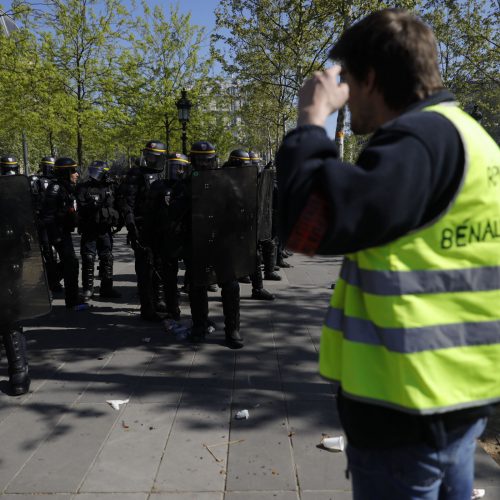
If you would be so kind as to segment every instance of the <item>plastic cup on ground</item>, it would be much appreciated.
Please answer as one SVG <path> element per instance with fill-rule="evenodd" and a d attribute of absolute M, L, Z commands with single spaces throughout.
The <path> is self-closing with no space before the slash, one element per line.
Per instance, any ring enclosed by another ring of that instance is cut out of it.
<path fill-rule="evenodd" d="M 335 437 L 324 437 L 321 442 L 321 445 L 326 449 L 330 451 L 340 451 L 338 452 L 344 451 L 345 445 L 343 436 L 337 436 Z"/>

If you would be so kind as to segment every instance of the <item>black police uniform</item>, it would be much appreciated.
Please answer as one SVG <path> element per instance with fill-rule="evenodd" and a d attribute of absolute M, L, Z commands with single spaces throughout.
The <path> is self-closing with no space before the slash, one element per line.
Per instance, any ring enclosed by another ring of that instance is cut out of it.
<path fill-rule="evenodd" d="M 274 250 L 272 239 L 264 240 L 257 241 L 256 256 L 256 266 L 254 271 L 250 276 L 252 287 L 252 298 L 259 300 L 274 300 L 274 295 L 264 289 L 261 267 L 263 260 L 263 253 L 266 252 L 266 259 L 271 259 L 273 268 L 272 272 L 274 272 L 274 259 L 273 248 Z M 259 168 L 259 177 L 261 174 L 261 161 L 257 154 L 251 151 L 248 153 L 251 160 L 251 164 Z M 269 258 L 269 249 L 271 253 Z"/>
<path fill-rule="evenodd" d="M 160 273 L 161 261 L 157 248 L 153 248 L 145 229 L 146 219 L 146 204 L 149 192 L 153 183 L 160 179 L 164 166 L 159 171 L 147 165 L 147 155 L 157 153 L 166 159 L 166 147 L 157 141 L 151 141 L 146 144 L 140 162 L 140 166 L 130 169 L 120 187 L 118 205 L 127 228 L 130 241 L 134 251 L 138 290 L 141 307 L 141 318 L 150 321 L 157 321 L 161 319 L 155 312 L 166 307 L 162 303 L 162 278 Z"/>
<path fill-rule="evenodd" d="M 10 388 L 13 395 L 20 395 L 28 392 L 30 384 L 30 379 L 28 371 L 28 363 L 26 351 L 26 342 L 24 334 L 20 325 L 13 321 L 5 313 L 5 311 L 0 311 L 0 335 L 3 341 L 8 364 L 8 371 Z M 14 157 L 9 155 L 0 157 L 0 175 L 19 175 L 19 166 L 17 161 Z M 1 257 L 12 262 L 16 262 L 15 266 L 22 269 L 22 251 L 20 241 L 16 241 L 3 250 L 9 254 Z M 8 286 L 5 282 L 2 286 Z M 15 286 L 11 288 L 15 291 Z"/>
<path fill-rule="evenodd" d="M 78 210 L 78 226 L 81 238 L 82 278 L 83 297 L 86 301 L 91 298 L 94 288 L 94 265 L 97 253 L 99 257 L 99 266 L 101 281 L 100 296 L 107 298 L 117 298 L 121 296 L 113 287 L 113 245 L 112 228 L 119 225 L 119 213 L 115 206 L 115 198 L 112 184 L 107 182 L 106 175 L 107 165 L 103 162 L 94 162 L 89 168 L 89 178 L 84 182 L 77 185 L 76 195 Z"/>
<path fill-rule="evenodd" d="M 151 187 L 147 203 L 145 229 L 152 244 L 159 254 L 161 259 L 161 272 L 165 294 L 166 310 L 168 316 L 176 320 L 180 318 L 179 298 L 177 284 L 180 257 L 186 261 L 186 251 L 189 247 L 190 229 L 190 212 L 191 196 L 189 186 L 188 176 L 189 164 L 187 157 L 179 153 L 174 153 L 169 156 L 167 167 L 167 179 L 157 180 Z"/>
<path fill-rule="evenodd" d="M 35 222 L 38 234 L 49 287 L 52 292 L 58 292 L 62 291 L 62 287 L 60 283 L 62 276 L 61 266 L 57 263 L 57 255 L 55 250 L 50 243 L 46 229 L 41 218 L 41 214 L 46 192 L 49 185 L 55 178 L 53 174 L 53 167 L 56 159 L 49 157 L 43 157 L 40 163 L 40 172 L 29 177 L 31 191 L 35 215 Z"/>
<path fill-rule="evenodd" d="M 240 289 L 239 282 L 235 279 L 224 282 L 217 282 L 220 288 L 223 308 L 225 336 L 226 344 L 232 348 L 240 348 L 245 344 L 240 331 Z M 208 300 L 207 287 L 202 285 L 196 285 L 192 278 L 189 289 L 189 296 L 193 325 L 191 337 L 193 341 L 199 341 L 204 338 L 210 324 L 208 317 Z M 211 144 L 205 141 L 198 141 L 191 147 L 191 162 L 194 170 L 216 168 L 217 162 L 215 150 Z M 196 249 L 188 248 L 186 252 L 186 264 L 188 271 L 192 264 L 190 259 L 196 259 Z"/>
<path fill-rule="evenodd" d="M 279 240 L 278 233 L 278 186 L 276 177 L 274 175 L 272 205 L 272 239 L 261 242 L 263 265 L 264 263 L 264 279 L 268 280 L 277 281 L 281 281 L 281 276 L 275 272 L 275 267 L 277 263 L 278 244 Z M 270 168 L 269 164 L 266 168 Z"/>
<path fill-rule="evenodd" d="M 83 309 L 83 301 L 78 292 L 78 281 L 79 267 L 73 244 L 71 232 L 76 228 L 77 224 L 75 185 L 70 182 L 70 173 L 76 171 L 77 166 L 75 162 L 69 158 L 60 158 L 55 161 L 54 172 L 56 177 L 47 188 L 41 212 L 41 219 L 46 229 L 49 242 L 56 249 L 61 262 L 65 292 L 65 301 L 67 308 Z"/>

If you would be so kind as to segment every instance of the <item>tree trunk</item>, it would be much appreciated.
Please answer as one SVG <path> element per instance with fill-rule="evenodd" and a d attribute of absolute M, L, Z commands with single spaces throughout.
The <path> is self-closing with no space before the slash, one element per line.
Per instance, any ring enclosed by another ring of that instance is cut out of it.
<path fill-rule="evenodd" d="M 56 157 L 56 153 L 55 146 L 53 138 L 53 132 L 51 131 L 49 131 L 48 136 L 49 145 L 50 149 L 50 154 L 52 157 Z"/>
<path fill-rule="evenodd" d="M 342 161 L 344 157 L 344 140 L 346 124 L 347 110 L 345 105 L 338 112 L 336 129 L 335 138 L 335 142 L 338 148 L 339 152 L 339 156 Z"/>
<path fill-rule="evenodd" d="M 165 114 L 165 118 L 164 122 L 165 128 L 165 143 L 167 151 L 168 153 L 170 150 L 170 123 L 168 118 L 168 114 Z"/>
<path fill-rule="evenodd" d="M 344 141 L 346 125 L 347 111 L 346 105 L 343 108 L 339 109 L 338 113 L 336 129 L 335 137 L 335 141 L 337 145 L 339 152 L 339 156 L 342 161 L 344 157 Z M 344 31 L 350 26 L 351 22 L 351 12 L 352 4 L 348 3 L 344 12 L 343 19 L 343 25 Z"/>
<path fill-rule="evenodd" d="M 80 113 L 78 113 L 77 120 L 77 162 L 80 168 L 83 168 L 83 135 L 82 128 L 81 117 Z"/>

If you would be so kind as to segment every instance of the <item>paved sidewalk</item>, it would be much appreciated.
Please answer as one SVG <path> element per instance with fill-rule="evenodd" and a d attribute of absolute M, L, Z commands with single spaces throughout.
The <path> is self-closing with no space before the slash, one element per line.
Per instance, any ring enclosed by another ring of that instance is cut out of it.
<path fill-rule="evenodd" d="M 250 300 L 251 285 L 241 285 L 241 318 L 246 347 L 234 352 L 223 345 L 223 325 L 220 293 L 209 293 L 211 317 L 217 322 L 217 330 L 205 344 L 195 347 L 164 332 L 162 325 L 139 321 L 132 252 L 125 244 L 124 233 L 116 238 L 115 266 L 116 284 L 124 296 L 114 303 L 95 300 L 88 312 L 68 313 L 61 299 L 55 300 L 52 314 L 26 324 L 32 377 L 32 392 L 20 398 L 7 397 L 5 359 L 0 364 L 0 499 L 5 500 L 49 499 L 54 500 L 268 500 L 350 500 L 350 484 L 345 478 L 345 453 L 333 453 L 317 448 L 323 434 L 342 435 L 335 408 L 333 387 L 317 375 L 317 354 L 323 313 L 340 266 L 340 259 L 290 257 L 293 268 L 281 271 L 283 282 L 265 282 L 266 287 L 277 294 L 277 300 L 270 303 Z M 500 498 L 500 469 L 483 451 L 477 451 L 477 486 L 487 489 L 487 499 Z M 105 401 L 112 399 L 131 399 L 117 412 Z M 237 421 L 232 417 L 240 409 L 249 409 L 250 419 Z M 183 300 L 183 316 L 188 316 L 188 302 Z"/>

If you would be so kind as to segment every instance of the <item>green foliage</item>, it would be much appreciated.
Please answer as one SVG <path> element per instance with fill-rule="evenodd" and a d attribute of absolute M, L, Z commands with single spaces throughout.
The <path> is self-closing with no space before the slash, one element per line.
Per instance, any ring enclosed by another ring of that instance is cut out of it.
<path fill-rule="evenodd" d="M 297 94 L 304 80 L 325 67 L 329 48 L 347 27 L 374 10 L 395 5 L 412 9 L 431 25 L 438 41 L 440 65 L 444 81 L 468 111 L 476 104 L 483 116 L 483 125 L 499 141 L 500 68 L 498 36 L 500 11 L 497 0 L 404 0 L 397 2 L 373 0 L 221 0 L 216 11 L 216 31 L 212 34 L 211 57 L 200 59 L 200 53 L 209 40 L 203 27 L 193 25 L 189 14 L 182 14 L 178 6 L 152 7 L 144 0 L 139 6 L 143 17 L 128 12 L 121 0 L 45 0 L 40 3 L 24 0 L 14 0 L 10 13 L 21 28 L 7 37 L 0 33 L 0 106 L 4 118 L 0 123 L 0 151 L 22 157 L 21 134 L 26 133 L 33 170 L 41 157 L 48 154 L 73 156 L 84 166 L 93 160 L 121 158 L 126 163 L 139 152 L 145 142 L 153 138 L 165 141 L 170 151 L 181 150 L 181 133 L 176 106 L 182 88 L 186 88 L 193 105 L 188 130 L 188 144 L 203 139 L 214 142 L 223 161 L 231 149 L 240 146 L 258 151 L 266 158 L 272 158 L 285 132 L 295 126 Z M 346 159 L 356 159 L 361 143 L 349 131 L 348 113 L 342 114 L 336 129 L 346 131 L 344 146 Z M 217 61 L 226 75 L 214 76 L 212 70 Z"/>

